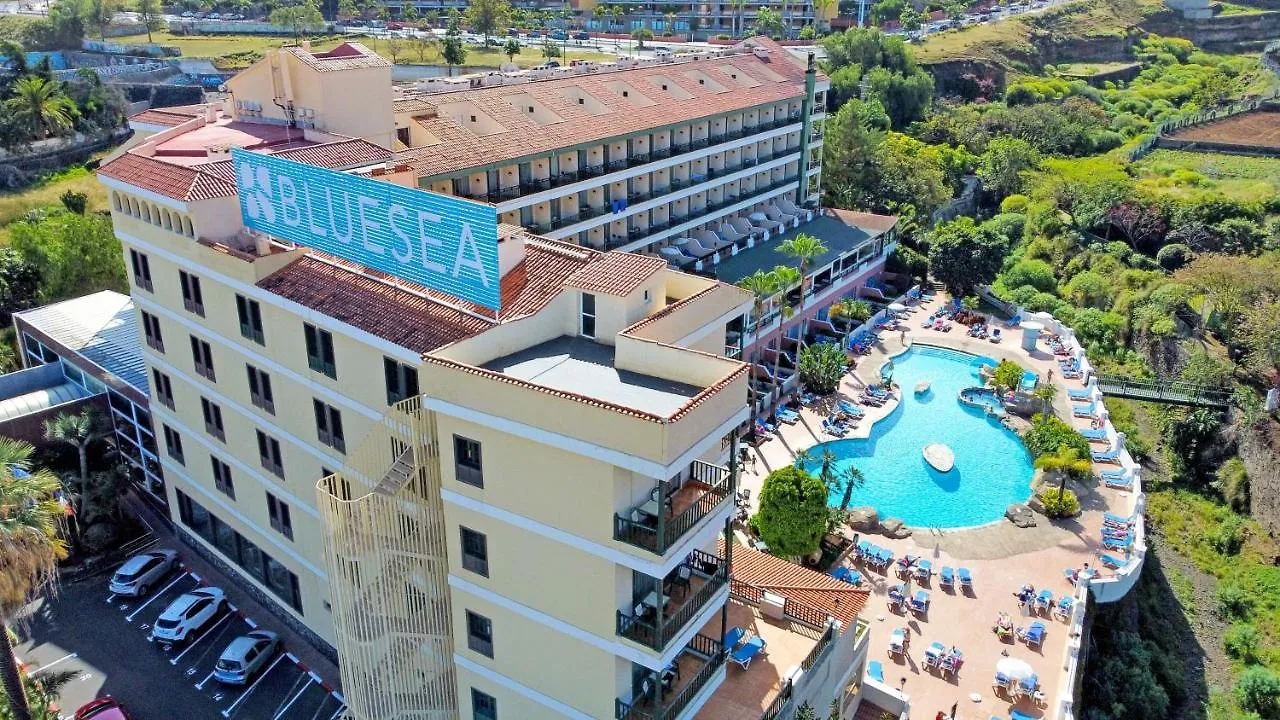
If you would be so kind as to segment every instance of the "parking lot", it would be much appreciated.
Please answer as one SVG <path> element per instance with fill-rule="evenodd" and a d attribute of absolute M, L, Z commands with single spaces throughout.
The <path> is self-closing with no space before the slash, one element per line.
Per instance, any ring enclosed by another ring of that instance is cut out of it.
<path fill-rule="evenodd" d="M 137 720 L 175 720 L 181 718 L 234 718 L 242 720 L 336 720 L 344 710 L 340 696 L 325 687 L 319 677 L 304 668 L 285 646 L 245 687 L 223 685 L 211 676 L 219 655 L 231 640 L 257 627 L 253 618 L 245 618 L 232 607 L 206 624 L 183 645 L 172 646 L 151 638 L 151 625 L 173 600 L 204 583 L 198 575 L 180 568 L 168 576 L 145 598 L 116 597 L 107 592 L 109 573 L 63 586 L 55 598 L 41 601 L 22 632 L 17 654 L 33 673 L 71 671 L 77 674 L 63 691 L 61 705 L 67 718 L 82 704 L 107 693 L 120 700 Z M 274 630 L 274 618 L 268 618 L 262 629 Z"/>

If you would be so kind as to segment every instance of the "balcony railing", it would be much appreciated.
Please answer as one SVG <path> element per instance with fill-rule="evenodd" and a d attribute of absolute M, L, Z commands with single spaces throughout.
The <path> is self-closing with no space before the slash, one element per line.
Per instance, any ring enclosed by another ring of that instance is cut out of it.
<path fill-rule="evenodd" d="M 620 159 L 611 160 L 605 163 L 605 171 L 611 172 L 628 168 L 628 161 L 624 158 Z"/>
<path fill-rule="evenodd" d="M 550 189 L 552 186 L 552 182 L 550 178 L 541 178 L 526 181 L 520 184 L 520 189 L 522 193 L 532 193 Z"/>
<path fill-rule="evenodd" d="M 707 683 L 724 664 L 728 655 L 722 643 L 699 633 L 691 641 L 688 646 L 689 650 L 707 659 L 694 676 L 676 695 L 666 702 L 655 702 L 655 698 L 635 698 L 632 704 L 617 698 L 615 704 L 615 720 L 668 720 L 678 717 L 699 694 Z M 661 693 L 659 682 L 653 684 L 655 694 Z"/>
<path fill-rule="evenodd" d="M 575 170 L 571 171 L 562 171 L 552 178 L 552 184 L 557 187 L 575 182 L 577 182 L 580 178 L 579 172 Z"/>
<path fill-rule="evenodd" d="M 691 145 L 692 149 L 703 149 L 709 146 L 709 138 L 700 138 L 692 140 Z"/>
<path fill-rule="evenodd" d="M 604 174 L 605 170 L 605 165 L 585 165 L 583 172 L 583 176 L 586 178 L 593 178 Z"/>
<path fill-rule="evenodd" d="M 553 221 L 553 228 L 558 229 L 575 224 L 580 221 L 580 215 L 561 215 L 557 220 Z"/>
<path fill-rule="evenodd" d="M 586 220 L 605 215 L 611 213 L 611 208 L 608 206 L 593 207 L 588 205 L 579 209 L 579 215 L 581 220 Z"/>
<path fill-rule="evenodd" d="M 552 226 L 547 223 L 542 223 L 535 222 L 524 225 L 525 229 L 534 234 L 544 234 L 552 230 Z"/>
<path fill-rule="evenodd" d="M 707 486 L 706 490 L 681 512 L 669 518 L 660 509 L 660 515 L 650 523 L 639 522 L 623 515 L 615 514 L 615 539 L 661 555 L 676 544 L 681 538 L 729 497 L 732 484 L 730 474 L 727 469 L 695 461 L 693 465 L 693 478 Z M 698 474 L 704 474 L 707 480 L 700 479 Z"/>
<path fill-rule="evenodd" d="M 801 664 L 801 667 L 806 673 L 825 659 L 837 634 L 835 626 L 829 626 Z M 760 720 L 774 720 L 782 715 L 789 706 L 795 693 L 794 681 L 789 678 L 785 682 L 769 706 L 760 716 Z M 800 680 L 803 684 L 803 674 Z"/>
<path fill-rule="evenodd" d="M 671 156 L 672 152 L 671 147 L 667 147 L 665 148 L 655 149 L 651 151 L 651 156 L 653 160 L 665 159 Z"/>
<path fill-rule="evenodd" d="M 630 156 L 628 159 L 629 166 L 633 167 L 650 162 L 650 153 L 637 153 Z"/>
<path fill-rule="evenodd" d="M 633 204 L 645 201 L 651 198 L 653 194 L 648 191 L 635 191 L 627 193 L 627 200 L 629 204 Z"/>
<path fill-rule="evenodd" d="M 644 620 L 622 611 L 617 612 L 617 634 L 661 652 L 666 648 L 674 637 L 705 607 L 708 602 L 728 581 L 728 568 L 725 559 L 700 551 L 694 551 L 691 555 L 695 567 L 716 567 L 710 575 L 699 575 L 704 581 L 681 606 L 668 616 L 661 617 L 657 623 Z"/>

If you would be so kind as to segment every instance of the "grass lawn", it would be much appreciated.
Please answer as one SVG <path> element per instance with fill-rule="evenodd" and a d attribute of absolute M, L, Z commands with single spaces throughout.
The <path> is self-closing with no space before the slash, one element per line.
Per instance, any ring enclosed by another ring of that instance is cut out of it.
<path fill-rule="evenodd" d="M 1203 194 L 1219 194 L 1236 200 L 1257 201 L 1273 197 L 1280 192 L 1280 159 L 1161 149 L 1157 149 L 1133 165 L 1142 189 L 1180 199 L 1190 199 Z"/>
<path fill-rule="evenodd" d="M 1061 65 L 1056 66 L 1056 74 L 1065 75 L 1084 77 L 1106 73 L 1135 66 L 1139 64 L 1132 62 L 1116 61 L 1112 62 L 1078 63 L 1070 63 L 1065 66 Z"/>
<path fill-rule="evenodd" d="M 106 190 L 96 179 L 92 173 L 78 165 L 51 175 L 43 180 L 21 190 L 0 192 L 0 247 L 8 244 L 7 226 L 31 209 L 60 205 L 59 195 L 69 190 L 87 194 L 89 198 L 88 212 L 108 210 Z"/>
<path fill-rule="evenodd" d="M 243 67 L 251 64 L 252 60 L 244 61 L 239 58 L 260 57 L 268 51 L 292 42 L 292 38 L 260 35 L 176 35 L 166 31 L 158 31 L 151 34 L 155 43 L 179 47 L 184 57 L 209 59 L 228 58 L 226 64 L 218 63 L 220 67 Z M 343 35 L 312 38 L 312 48 L 316 51 L 325 51 L 337 46 L 347 38 Z M 146 34 L 112 38 L 112 42 L 124 44 L 148 42 Z"/>
<path fill-rule="evenodd" d="M 428 41 L 424 44 L 416 39 L 397 39 L 399 47 L 395 55 L 395 62 L 399 64 L 419 64 L 444 65 L 439 43 Z M 467 45 L 465 65 L 498 67 L 509 61 L 500 47 L 481 48 L 475 45 Z M 616 60 L 618 56 L 612 53 L 603 53 L 592 50 L 583 50 L 570 47 L 567 51 L 567 57 L 553 58 L 563 63 L 575 59 L 599 62 Z M 523 68 L 534 67 L 548 61 L 541 47 L 522 47 L 521 52 L 510 61 Z M 392 54 L 388 47 L 388 40 L 366 37 L 361 40 L 381 56 L 390 59 Z"/>

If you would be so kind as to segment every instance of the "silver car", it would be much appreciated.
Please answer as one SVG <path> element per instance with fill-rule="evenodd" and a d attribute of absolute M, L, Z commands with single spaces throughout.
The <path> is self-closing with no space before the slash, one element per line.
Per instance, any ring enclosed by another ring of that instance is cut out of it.
<path fill-rule="evenodd" d="M 113 594 L 137 597 L 146 595 L 151 588 L 178 566 L 178 555 L 174 550 L 161 549 L 140 553 L 133 556 L 117 569 L 109 582 L 109 591 Z"/>
<path fill-rule="evenodd" d="M 276 654 L 280 644 L 278 634 L 263 630 L 255 630 L 233 640 L 222 653 L 217 662 L 213 674 L 214 678 L 223 684 L 244 685 Z"/>

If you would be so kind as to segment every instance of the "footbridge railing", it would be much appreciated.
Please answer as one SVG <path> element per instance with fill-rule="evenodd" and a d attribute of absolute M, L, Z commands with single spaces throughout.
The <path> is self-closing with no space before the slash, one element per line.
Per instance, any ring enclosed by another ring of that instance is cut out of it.
<path fill-rule="evenodd" d="M 1224 408 L 1229 404 L 1231 392 L 1223 388 L 1179 381 L 1172 381 L 1156 379 L 1137 379 L 1120 375 L 1096 374 L 1097 386 L 1104 395 L 1128 399 L 1179 405 Z"/>

